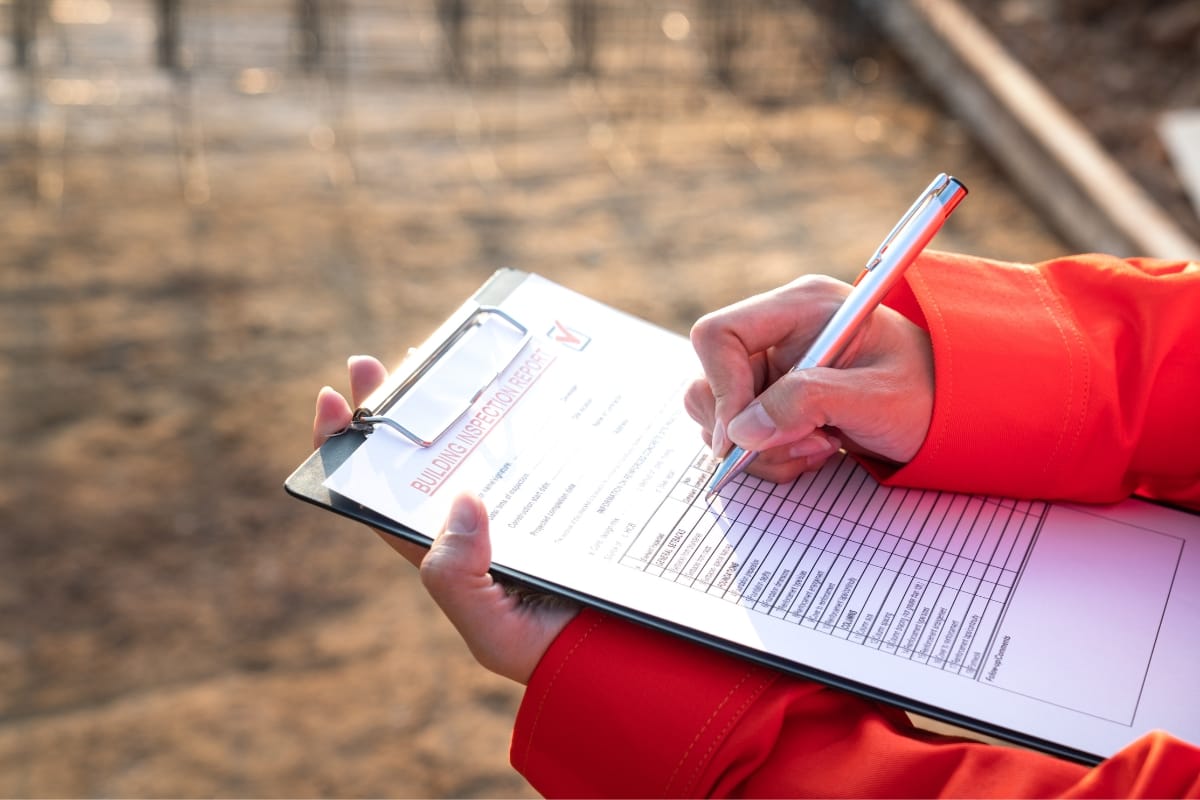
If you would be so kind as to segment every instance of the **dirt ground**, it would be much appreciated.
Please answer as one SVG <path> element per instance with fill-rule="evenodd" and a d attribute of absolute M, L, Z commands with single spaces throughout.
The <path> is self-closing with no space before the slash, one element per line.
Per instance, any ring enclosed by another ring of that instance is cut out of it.
<path fill-rule="evenodd" d="M 478 668 L 420 588 L 412 570 L 366 530 L 284 496 L 280 483 L 308 453 L 313 396 L 322 384 L 342 385 L 346 356 L 369 351 L 394 362 L 500 265 L 532 270 L 682 333 L 698 315 L 811 270 L 852 276 L 918 190 L 939 170 L 957 174 L 973 193 L 936 242 L 936 247 L 1032 261 L 1066 250 L 952 120 L 883 49 L 848 56 L 831 48 L 828 22 L 801 4 L 755 4 L 732 90 L 712 80 L 702 47 L 705 4 L 610 2 L 600 23 L 593 76 L 572 75 L 565 3 L 526 1 L 469 19 L 461 76 L 449 78 L 432 4 L 351 3 L 333 23 L 337 44 L 326 66 L 306 73 L 294 65 L 292 3 L 213 4 L 185 20 L 188 78 L 170 77 L 147 56 L 151 3 L 111 1 L 108 20 L 56 21 L 39 71 L 0 71 L 0 408 L 0 796 L 486 797 L 535 795 L 507 763 L 508 734 L 521 689 Z"/>

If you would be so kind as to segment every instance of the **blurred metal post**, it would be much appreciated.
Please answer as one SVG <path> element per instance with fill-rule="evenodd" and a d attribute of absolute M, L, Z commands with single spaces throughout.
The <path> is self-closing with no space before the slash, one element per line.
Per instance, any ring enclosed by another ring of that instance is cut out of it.
<path fill-rule="evenodd" d="M 157 0 L 158 20 L 158 27 L 156 43 L 157 62 L 160 68 L 176 72 L 180 66 L 179 52 L 180 0 Z"/>
<path fill-rule="evenodd" d="M 571 41 L 573 50 L 572 66 L 575 71 L 589 74 L 593 72 L 597 29 L 597 12 L 594 0 L 569 0 Z"/>
<path fill-rule="evenodd" d="M 24 69 L 32 66 L 33 56 L 32 51 L 36 37 L 38 6 L 38 0 L 11 0 L 13 53 L 15 66 Z"/>
<path fill-rule="evenodd" d="M 734 77 L 733 61 L 736 51 L 746 41 L 746 2 L 727 2 L 727 0 L 704 0 L 702 5 L 707 31 L 706 44 L 712 70 L 718 81 L 725 85 L 731 85 Z"/>
<path fill-rule="evenodd" d="M 464 44 L 463 32 L 468 9 L 466 0 L 436 0 L 436 10 L 445 44 L 444 61 L 446 72 L 453 78 L 460 78 L 464 77 L 465 63 L 463 50 Z"/>
<path fill-rule="evenodd" d="M 298 56 L 300 65 L 307 73 L 320 66 L 323 54 L 324 41 L 320 0 L 296 0 L 296 13 L 298 36 Z"/>

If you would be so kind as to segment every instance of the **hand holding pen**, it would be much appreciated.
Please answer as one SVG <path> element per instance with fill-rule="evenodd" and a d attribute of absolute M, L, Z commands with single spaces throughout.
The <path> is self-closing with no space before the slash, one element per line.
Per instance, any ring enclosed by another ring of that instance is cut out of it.
<path fill-rule="evenodd" d="M 853 288 L 829 278 L 807 277 L 773 292 L 753 298 L 702 318 L 693 329 L 692 339 L 705 371 L 705 379 L 694 384 L 687 396 L 688 411 L 703 426 L 716 454 L 735 442 L 709 486 L 716 493 L 753 461 L 756 474 L 775 481 L 789 480 L 802 471 L 818 466 L 841 446 L 900 463 L 913 457 L 923 440 L 932 414 L 932 357 L 928 334 L 895 312 L 877 305 L 925 246 L 967 191 L 958 181 L 942 174 L 932 183 L 877 250 Z"/>

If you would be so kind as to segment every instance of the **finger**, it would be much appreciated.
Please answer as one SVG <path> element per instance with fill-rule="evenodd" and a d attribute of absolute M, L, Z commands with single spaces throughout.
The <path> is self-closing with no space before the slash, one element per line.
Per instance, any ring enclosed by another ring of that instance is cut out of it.
<path fill-rule="evenodd" d="M 746 449 L 760 452 L 796 442 L 813 434 L 817 428 L 830 424 L 831 403 L 827 396 L 827 385 L 814 369 L 785 375 L 765 390 L 729 423 L 728 434 L 736 444 Z M 838 408 L 838 412 L 845 413 L 845 409 Z"/>
<path fill-rule="evenodd" d="M 868 452 L 892 461 L 903 462 L 914 456 L 928 429 L 932 406 L 931 391 L 921 389 L 920 383 L 895 374 L 890 366 L 847 369 L 817 368 L 787 374 L 761 394 L 754 403 L 729 424 L 730 437 L 741 446 L 759 451 L 790 445 L 794 446 L 820 429 L 837 428 L 843 442 L 854 442 Z"/>
<path fill-rule="evenodd" d="M 684 401 L 684 407 L 691 418 L 701 426 L 703 436 L 706 442 L 713 446 L 714 453 L 719 443 L 723 444 L 723 438 L 720 443 L 714 433 L 715 419 L 715 400 L 712 394 L 710 386 L 706 380 L 700 379 L 693 382 L 685 394 Z"/>
<path fill-rule="evenodd" d="M 685 409 L 693 420 L 705 427 L 711 428 L 714 419 L 715 401 L 709 383 L 703 379 L 697 379 L 690 385 L 685 393 L 684 402 Z"/>
<path fill-rule="evenodd" d="M 383 384 L 387 376 L 387 369 L 379 360 L 371 356 L 360 355 L 350 357 L 347 362 L 350 381 L 352 402 L 356 408 L 361 406 L 370 394 Z"/>
<path fill-rule="evenodd" d="M 797 461 L 806 460 L 810 463 L 817 462 L 823 463 L 826 459 L 839 451 L 843 445 L 842 440 L 829 430 L 817 430 L 808 436 L 787 445 L 783 448 L 787 458 Z"/>
<path fill-rule="evenodd" d="M 766 390 L 729 423 L 729 435 L 739 446 L 759 452 L 795 443 L 812 435 L 817 429 L 827 425 L 839 425 L 850 430 L 856 430 L 854 422 L 865 409 L 873 407 L 861 377 L 857 374 L 853 390 L 847 387 L 843 379 L 849 371 L 815 368 L 785 375 Z"/>
<path fill-rule="evenodd" d="M 342 431 L 350 424 L 352 413 L 349 405 L 343 396 L 329 386 L 324 386 L 317 395 L 313 427 L 313 447 L 318 448 L 329 437 Z"/>
<path fill-rule="evenodd" d="M 746 471 L 756 476 L 775 483 L 789 483 L 802 473 L 814 471 L 821 468 L 827 460 L 837 454 L 840 449 L 840 441 L 835 437 L 827 436 L 820 432 L 800 442 L 766 451 L 760 454 Z"/>
<path fill-rule="evenodd" d="M 488 517 L 482 502 L 474 496 L 462 494 L 453 501 L 445 529 L 434 542 L 421 565 L 420 576 L 426 589 L 458 631 L 479 663 L 488 669 L 525 684 L 548 646 L 579 610 L 574 603 L 542 602 L 521 593 L 510 593 L 489 574 L 491 552 Z"/>
<path fill-rule="evenodd" d="M 757 324 L 758 320 L 753 313 L 758 297 L 703 317 L 695 323 L 691 331 L 691 341 L 701 363 L 713 402 L 713 430 L 747 405 L 755 395 L 757 380 L 750 359 L 758 350 L 744 338 L 744 330 Z M 721 435 L 714 435 L 714 451 L 724 438 L 722 430 Z"/>
<path fill-rule="evenodd" d="M 504 656 L 516 642 L 497 642 L 497 636 L 503 637 L 502 621 L 511 617 L 517 603 L 489 574 L 491 551 L 487 514 L 480 499 L 464 493 L 453 501 L 445 528 L 434 542 L 421 564 L 420 577 L 427 591 L 458 631 L 476 658 L 484 667 L 518 680 L 527 679 L 533 665 L 526 665 L 514 670 Z"/>
<path fill-rule="evenodd" d="M 483 593 L 498 588 L 489 573 L 491 553 L 487 514 L 480 500 L 464 493 L 454 500 L 444 529 L 434 542 L 421 564 L 421 579 L 429 593 L 459 630 L 474 628 L 480 607 L 479 599 Z"/>

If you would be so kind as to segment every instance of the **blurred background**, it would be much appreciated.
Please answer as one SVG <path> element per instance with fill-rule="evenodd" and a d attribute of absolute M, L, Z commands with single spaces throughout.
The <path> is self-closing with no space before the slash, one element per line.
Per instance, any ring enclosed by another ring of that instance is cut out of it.
<path fill-rule="evenodd" d="M 526 268 L 684 334 L 698 315 L 815 270 L 851 278 L 920 189 L 940 170 L 958 175 L 972 193 L 933 246 L 1025 262 L 1098 246 L 1064 229 L 982 141 L 961 107 L 903 57 L 904 47 L 871 4 L 815 0 L 0 0 L 0 796 L 534 796 L 507 763 L 508 738 L 520 688 L 478 669 L 406 565 L 367 530 L 284 496 L 281 482 L 309 453 L 313 397 L 324 383 L 343 388 L 346 356 L 367 351 L 394 363 L 500 266 Z M 1156 127 L 1161 111 L 1200 106 L 1197 2 L 1010 1 L 963 3 L 1062 101 L 1185 236 L 1196 236 L 1196 215 Z"/>

